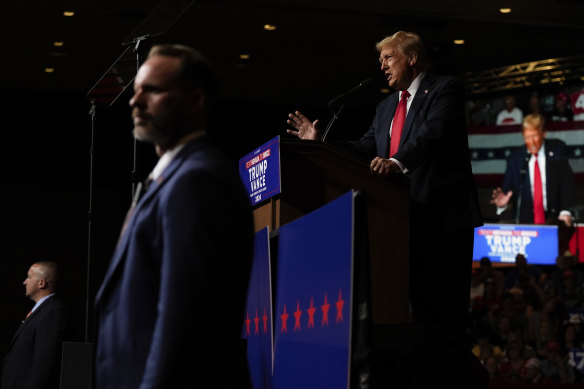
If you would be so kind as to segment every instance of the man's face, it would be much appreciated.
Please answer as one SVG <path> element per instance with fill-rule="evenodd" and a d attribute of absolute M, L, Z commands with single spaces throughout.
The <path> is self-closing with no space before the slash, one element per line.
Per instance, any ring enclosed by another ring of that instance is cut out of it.
<path fill-rule="evenodd" d="M 393 45 L 387 45 L 382 48 L 379 59 L 381 65 L 381 69 L 384 73 L 391 88 L 399 90 L 404 90 L 408 88 L 413 80 L 413 70 L 411 65 L 413 65 L 405 54 L 403 54 L 399 48 Z"/>
<path fill-rule="evenodd" d="M 536 154 L 540 149 L 543 143 L 544 139 L 544 133 L 542 129 L 529 125 L 527 125 L 523 130 L 523 135 L 525 143 L 529 153 Z"/>
<path fill-rule="evenodd" d="M 29 268 L 26 279 L 24 280 L 23 285 L 25 285 L 25 296 L 31 299 L 36 301 L 35 298 L 40 290 L 39 282 L 40 280 L 40 270 L 38 265 L 33 265 Z"/>
<path fill-rule="evenodd" d="M 132 109 L 132 115 L 134 123 L 134 128 L 133 132 L 136 139 L 153 143 L 159 145 L 165 145 L 171 140 L 175 140 L 176 136 L 183 128 L 185 117 L 185 108 L 184 91 L 180 88 L 177 78 L 177 74 L 181 61 L 177 58 L 159 55 L 149 58 L 140 68 L 136 76 L 134 84 L 134 95 L 129 102 Z"/>

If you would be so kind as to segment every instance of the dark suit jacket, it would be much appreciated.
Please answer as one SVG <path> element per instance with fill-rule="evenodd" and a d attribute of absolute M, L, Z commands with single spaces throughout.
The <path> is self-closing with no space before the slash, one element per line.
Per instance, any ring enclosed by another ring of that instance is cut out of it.
<path fill-rule="evenodd" d="M 97 389 L 178 388 L 197 387 L 210 379 L 219 387 L 230 387 L 239 354 L 243 317 L 253 250 L 253 223 L 250 202 L 237 172 L 237 165 L 230 162 L 203 137 L 187 143 L 165 169 L 160 179 L 154 182 L 138 203 L 114 254 L 96 298 L 98 333 L 95 366 Z"/>
<path fill-rule="evenodd" d="M 562 210 L 569 210 L 574 204 L 574 176 L 568 161 L 566 144 L 562 141 L 557 139 L 545 139 L 544 144 L 546 160 L 546 181 L 547 203 L 546 218 L 557 217 Z M 533 203 L 529 173 L 527 163 L 530 157 L 525 146 L 516 148 L 508 159 L 502 189 L 505 193 L 512 189 L 513 195 L 511 200 L 513 205 L 508 213 L 502 214 L 511 219 L 515 219 L 518 199 L 521 192 L 521 202 L 519 216 L 519 223 L 533 223 Z"/>
<path fill-rule="evenodd" d="M 464 92 L 462 83 L 453 77 L 436 77 L 428 73 L 422 81 L 412 102 L 406 118 L 398 152 L 393 157 L 402 163 L 410 172 L 406 176 L 409 181 L 409 191 L 414 205 L 423 207 L 428 223 L 440 223 L 446 231 L 462 227 L 474 227 L 482 225 L 482 220 L 477 193 L 471 168 L 466 121 L 464 112 Z M 376 156 L 388 158 L 389 148 L 389 129 L 398 104 L 399 93 L 393 93 L 378 104 L 377 111 L 370 129 L 353 146 L 361 153 L 371 159 Z"/>
<path fill-rule="evenodd" d="M 64 338 L 66 323 L 66 313 L 63 305 L 57 297 L 53 296 L 43 302 L 18 328 L 9 346 L 8 351 L 4 359 L 1 389 L 57 389 L 59 385 L 60 367 L 62 343 Z"/>

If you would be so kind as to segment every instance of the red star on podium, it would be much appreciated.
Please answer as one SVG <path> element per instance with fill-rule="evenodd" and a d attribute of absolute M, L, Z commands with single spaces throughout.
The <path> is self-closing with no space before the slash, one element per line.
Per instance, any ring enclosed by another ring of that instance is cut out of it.
<path fill-rule="evenodd" d="M 268 317 L 267 316 L 266 309 L 264 306 L 264 313 L 262 317 L 263 325 L 263 332 L 266 333 L 267 333 L 267 321 Z"/>
<path fill-rule="evenodd" d="M 323 314 L 323 316 L 321 326 L 328 325 L 328 313 L 330 306 L 330 305 L 327 301 L 327 294 L 325 293 L 324 299 L 324 303 L 321 307 Z"/>
<path fill-rule="evenodd" d="M 254 319 L 255 331 L 254 331 L 256 335 L 259 334 L 259 321 L 258 312 L 256 308 L 256 315 Z"/>
<path fill-rule="evenodd" d="M 295 320 L 294 331 L 298 330 L 299 331 L 301 330 L 300 323 L 300 319 L 302 312 L 302 310 L 300 310 L 300 304 L 298 300 L 297 305 L 297 309 L 294 313 Z"/>
<path fill-rule="evenodd" d="M 284 303 L 283 313 L 281 314 L 282 326 L 281 331 L 282 333 L 287 332 L 287 320 L 289 315 L 286 311 L 286 306 Z"/>
<path fill-rule="evenodd" d="M 313 303 L 313 299 L 312 296 L 310 302 L 310 306 L 307 310 L 309 317 L 308 326 L 306 327 L 310 328 L 314 328 L 314 314 L 316 310 Z"/>
<path fill-rule="evenodd" d="M 342 294 L 340 289 L 339 292 L 339 298 L 337 302 L 335 303 L 337 310 L 336 323 L 341 322 L 343 321 L 342 312 L 343 306 L 345 301 L 343 300 L 342 299 Z"/>
<path fill-rule="evenodd" d="M 249 312 L 246 312 L 246 317 L 247 317 L 245 321 L 246 329 L 246 335 L 249 336 L 250 336 L 250 322 L 251 322 L 249 318 Z"/>

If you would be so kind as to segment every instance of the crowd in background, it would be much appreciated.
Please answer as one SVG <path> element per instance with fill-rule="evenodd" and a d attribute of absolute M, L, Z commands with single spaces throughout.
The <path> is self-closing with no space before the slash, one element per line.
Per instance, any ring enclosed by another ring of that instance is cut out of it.
<path fill-rule="evenodd" d="M 544 93 L 533 91 L 490 98 L 475 99 L 467 102 L 467 118 L 470 126 L 520 125 L 524 116 L 531 114 L 541 114 L 550 122 L 584 121 L 584 84 L 561 89 L 557 89 L 552 92 Z"/>
<path fill-rule="evenodd" d="M 574 255 L 568 251 L 556 258 L 556 265 L 538 266 L 530 265 L 523 254 L 518 254 L 513 267 L 494 267 L 488 257 L 481 258 L 480 266 L 473 269 L 469 310 L 470 318 L 469 335 L 473 353 L 478 357 L 488 371 L 492 382 L 512 383 L 517 382 L 543 383 L 547 382 L 570 383 L 584 383 L 584 272 Z"/>

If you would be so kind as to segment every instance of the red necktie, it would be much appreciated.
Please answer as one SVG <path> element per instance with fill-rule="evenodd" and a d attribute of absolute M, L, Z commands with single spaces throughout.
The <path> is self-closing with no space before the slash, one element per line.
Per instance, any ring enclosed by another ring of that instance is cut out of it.
<path fill-rule="evenodd" d="M 537 159 L 537 155 L 534 154 L 535 161 L 534 168 L 534 182 L 533 180 L 534 187 L 533 202 L 534 224 L 545 224 L 545 214 L 543 202 L 542 185 L 542 181 L 539 166 Z"/>
<path fill-rule="evenodd" d="M 394 117 L 391 130 L 390 146 L 390 150 L 389 155 L 391 157 L 397 152 L 407 112 L 407 100 L 410 95 L 408 91 L 404 90 L 401 95 L 401 98 L 398 104 Z"/>

